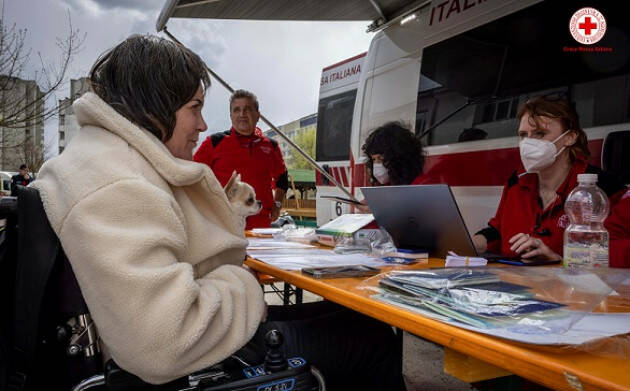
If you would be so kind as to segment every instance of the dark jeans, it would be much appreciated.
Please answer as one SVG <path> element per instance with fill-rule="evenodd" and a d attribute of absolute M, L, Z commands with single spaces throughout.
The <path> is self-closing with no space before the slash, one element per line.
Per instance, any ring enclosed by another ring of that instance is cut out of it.
<path fill-rule="evenodd" d="M 283 350 L 287 358 L 298 356 L 304 358 L 321 371 L 325 379 L 328 390 L 406 390 L 402 374 L 402 348 L 391 326 L 328 301 L 288 306 L 269 306 L 268 321 L 261 325 L 252 340 L 248 343 L 247 348 L 260 353 L 265 352 L 264 336 L 269 330 L 276 329 L 282 331 L 284 338 Z M 263 363 L 264 355 L 256 360 Z"/>

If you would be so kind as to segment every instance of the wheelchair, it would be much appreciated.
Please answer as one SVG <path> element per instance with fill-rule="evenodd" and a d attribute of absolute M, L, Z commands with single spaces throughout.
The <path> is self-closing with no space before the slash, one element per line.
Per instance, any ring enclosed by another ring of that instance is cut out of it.
<path fill-rule="evenodd" d="M 16 391 L 45 388 L 77 391 L 160 390 L 202 391 L 245 390 L 260 391 L 301 390 L 326 390 L 325 382 L 318 370 L 301 357 L 284 357 L 281 348 L 284 338 L 278 330 L 270 330 L 265 337 L 266 351 L 263 362 L 253 363 L 236 353 L 224 361 L 203 370 L 161 385 L 153 385 L 122 369 L 111 360 L 103 364 L 96 327 L 92 321 L 72 269 L 46 216 L 38 191 L 27 187 L 18 187 L 16 197 L 1 197 L 0 202 L 0 219 L 6 219 L 0 240 L 0 309 L 3 313 L 0 332 L 0 391 Z"/>

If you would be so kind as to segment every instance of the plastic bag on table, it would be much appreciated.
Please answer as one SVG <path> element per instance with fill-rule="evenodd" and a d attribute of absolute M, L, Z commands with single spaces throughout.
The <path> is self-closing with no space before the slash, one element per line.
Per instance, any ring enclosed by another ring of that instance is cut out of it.
<path fill-rule="evenodd" d="M 369 238 L 363 237 L 357 237 L 351 236 L 349 237 L 340 237 L 335 246 L 333 251 L 338 254 L 369 254 L 371 251 L 371 244 Z"/>
<path fill-rule="evenodd" d="M 394 253 L 398 250 L 395 245 L 391 236 L 384 228 L 380 227 L 374 238 L 371 243 L 372 249 L 371 255 L 375 257 L 383 257 L 389 253 Z"/>
<path fill-rule="evenodd" d="M 359 288 L 375 292 L 373 298 L 455 326 L 515 341 L 537 345 L 551 345 L 559 349 L 583 350 L 594 354 L 630 358 L 630 270 L 614 269 L 566 269 L 558 267 L 527 268 L 523 267 L 477 267 L 475 268 L 407 270 L 390 272 L 365 280 Z"/>
<path fill-rule="evenodd" d="M 346 237 L 340 237 L 334 249 L 334 252 L 340 254 L 355 254 L 359 253 L 368 255 L 379 258 L 388 252 L 396 251 L 396 247 L 394 245 L 390 235 L 383 229 L 381 228 L 377 230 L 373 229 L 364 229 L 357 231 L 354 235 Z"/>
<path fill-rule="evenodd" d="M 313 228 L 299 228 L 294 224 L 288 224 L 283 226 L 282 225 L 282 230 L 274 234 L 273 237 L 275 240 L 288 241 L 292 241 L 304 243 L 309 244 L 317 241 L 317 236 Z"/>

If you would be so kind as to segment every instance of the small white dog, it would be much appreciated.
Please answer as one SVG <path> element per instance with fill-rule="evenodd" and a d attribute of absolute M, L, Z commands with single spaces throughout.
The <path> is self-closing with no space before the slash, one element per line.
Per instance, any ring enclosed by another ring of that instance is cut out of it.
<path fill-rule="evenodd" d="M 230 179 L 224 188 L 227 197 L 236 213 L 242 218 L 243 230 L 245 226 L 245 220 L 247 216 L 255 215 L 259 213 L 262 207 L 261 201 L 257 200 L 255 192 L 252 186 L 244 182 L 241 182 L 241 175 L 234 171 Z"/>

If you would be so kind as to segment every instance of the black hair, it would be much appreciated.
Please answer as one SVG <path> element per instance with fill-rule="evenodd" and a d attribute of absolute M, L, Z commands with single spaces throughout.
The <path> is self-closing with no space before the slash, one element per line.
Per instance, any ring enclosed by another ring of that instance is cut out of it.
<path fill-rule="evenodd" d="M 368 157 L 367 166 L 373 183 L 377 182 L 373 175 L 373 163 L 370 157 L 372 155 L 379 154 L 383 156 L 383 165 L 387 168 L 391 185 L 409 185 L 422 171 L 424 163 L 424 156 L 421 142 L 412 134 L 410 130 L 398 122 L 389 122 L 375 129 L 367 138 L 362 148 L 364 154 Z"/>
<path fill-rule="evenodd" d="M 28 168 L 26 164 L 21 164 L 23 165 L 20 165 L 19 169 L 22 170 L 26 170 Z"/>
<path fill-rule="evenodd" d="M 137 125 L 146 129 L 164 142 L 168 141 L 172 136 L 176 121 L 175 112 L 192 99 L 200 86 L 206 91 L 210 84 L 210 79 L 204 63 L 198 55 L 185 47 L 160 37 L 149 35 L 132 35 L 112 49 L 100 56 L 90 71 L 90 84 L 93 91 L 120 114 Z"/>

